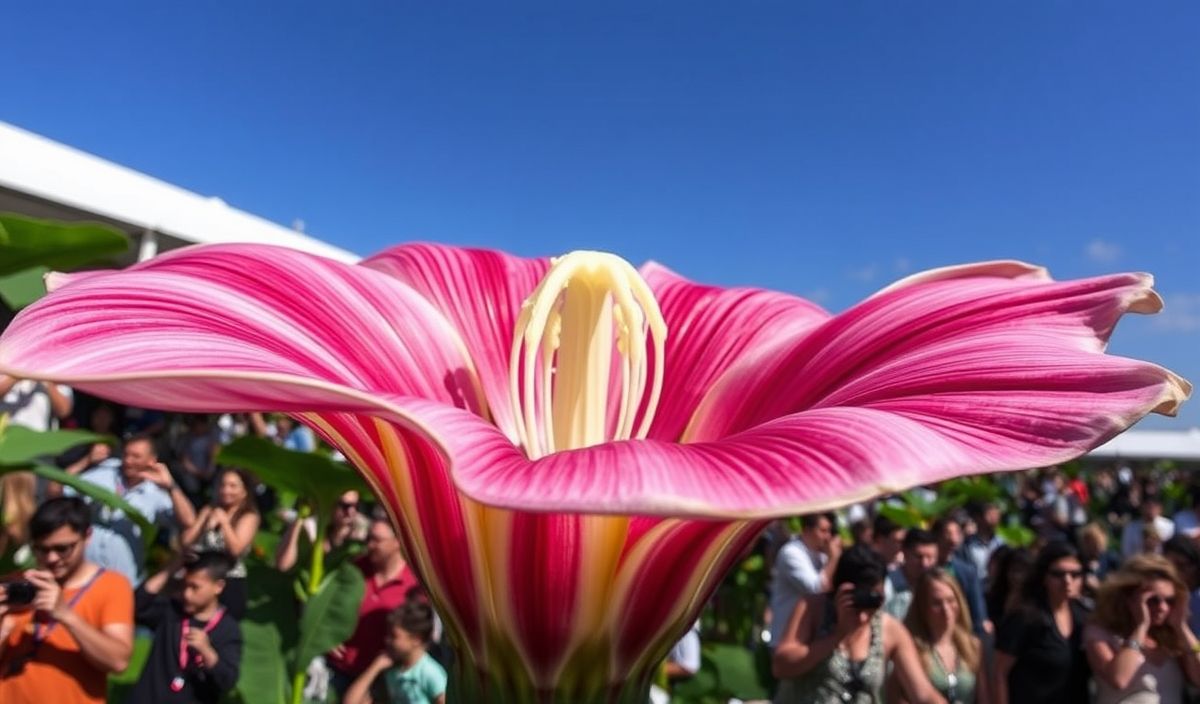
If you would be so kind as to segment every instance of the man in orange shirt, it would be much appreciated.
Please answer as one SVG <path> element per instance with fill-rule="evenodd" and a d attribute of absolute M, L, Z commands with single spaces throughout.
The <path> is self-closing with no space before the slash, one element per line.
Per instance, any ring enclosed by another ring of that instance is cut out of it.
<path fill-rule="evenodd" d="M 50 499 L 40 506 L 30 521 L 30 531 L 38 568 L 5 580 L 0 585 L 0 702 L 7 704 L 43 704 L 48 701 L 65 704 L 105 704 L 108 674 L 125 670 L 133 649 L 133 590 L 125 577 L 84 560 L 84 548 L 90 533 L 90 508 L 77 497 Z"/>

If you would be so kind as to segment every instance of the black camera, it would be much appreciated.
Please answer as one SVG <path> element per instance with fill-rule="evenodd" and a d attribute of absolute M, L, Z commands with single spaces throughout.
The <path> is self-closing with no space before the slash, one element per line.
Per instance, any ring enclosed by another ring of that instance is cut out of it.
<path fill-rule="evenodd" d="M 851 595 L 852 604 L 855 609 L 862 610 L 874 610 L 880 608 L 884 602 L 884 595 L 870 587 L 856 587 L 853 591 Z"/>
<path fill-rule="evenodd" d="M 9 605 L 16 606 L 28 605 L 32 603 L 37 593 L 37 588 L 32 582 L 25 580 L 17 580 L 0 585 L 4 587 L 6 597 L 3 602 Z"/>

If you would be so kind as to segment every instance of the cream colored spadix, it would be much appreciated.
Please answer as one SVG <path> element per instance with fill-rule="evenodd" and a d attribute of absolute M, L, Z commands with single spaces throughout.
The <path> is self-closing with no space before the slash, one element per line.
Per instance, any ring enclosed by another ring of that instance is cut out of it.
<path fill-rule="evenodd" d="M 602 252 L 576 251 L 556 259 L 530 298 L 526 300 L 516 325 L 510 361 L 510 392 L 520 440 L 530 458 L 538 458 L 557 451 L 582 448 L 609 441 L 645 437 L 655 414 L 662 387 L 666 325 L 652 291 L 634 267 L 618 256 Z M 614 373 L 620 375 L 619 397 L 613 398 L 610 389 Z M 615 426 L 610 429 L 610 403 L 617 403 Z M 653 366 L 647 353 L 647 339 L 653 343 Z"/>

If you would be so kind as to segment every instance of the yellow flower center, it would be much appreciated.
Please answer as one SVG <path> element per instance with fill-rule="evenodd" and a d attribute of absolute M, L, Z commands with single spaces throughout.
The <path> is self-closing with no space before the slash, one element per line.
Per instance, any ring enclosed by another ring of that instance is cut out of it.
<path fill-rule="evenodd" d="M 521 443 L 532 460 L 557 451 L 582 448 L 616 440 L 645 437 L 655 414 L 662 387 L 666 325 L 652 291 L 634 267 L 616 255 L 578 250 L 553 260 L 550 269 L 524 305 L 516 326 L 510 362 L 510 393 Z M 647 340 L 653 343 L 653 365 L 648 354 Z"/>

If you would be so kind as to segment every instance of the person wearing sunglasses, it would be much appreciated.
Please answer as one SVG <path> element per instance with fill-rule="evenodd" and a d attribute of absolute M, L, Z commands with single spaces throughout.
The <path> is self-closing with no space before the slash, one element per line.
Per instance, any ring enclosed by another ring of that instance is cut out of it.
<path fill-rule="evenodd" d="M 0 702 L 7 704 L 105 704 L 108 674 L 125 671 L 133 651 L 133 590 L 124 575 L 86 560 L 84 549 L 91 531 L 91 509 L 77 496 L 48 499 L 36 510 L 30 522 L 31 545 L 38 567 L 0 581 Z"/>
<path fill-rule="evenodd" d="M 1145 554 L 1133 557 L 1103 583 L 1097 597 L 1097 606 L 1085 635 L 1087 657 L 1094 673 L 1097 687 L 1096 704 L 1135 702 L 1141 704 L 1177 704 L 1183 701 L 1184 677 L 1194 685 L 1200 685 L 1200 642 L 1188 626 L 1187 588 L 1170 561 L 1158 555 Z"/>
<path fill-rule="evenodd" d="M 356 490 L 348 490 L 338 497 L 323 540 L 324 551 L 327 556 L 340 548 L 365 544 L 367 521 L 359 511 L 360 495 Z M 315 538 L 317 525 L 314 518 L 297 515 L 289 524 L 276 550 L 275 565 L 278 570 L 286 572 L 293 568 L 298 562 L 305 563 L 300 557 L 300 542 L 301 532 L 306 535 L 310 545 Z"/>
<path fill-rule="evenodd" d="M 995 633 L 994 701 L 1001 704 L 1061 704 L 1089 701 L 1090 670 L 1083 649 L 1083 631 L 1089 614 L 1080 601 L 1084 572 L 1076 547 L 1064 542 L 1051 542 L 1042 548 L 1023 586 L 1019 604 L 1006 614 Z"/>

